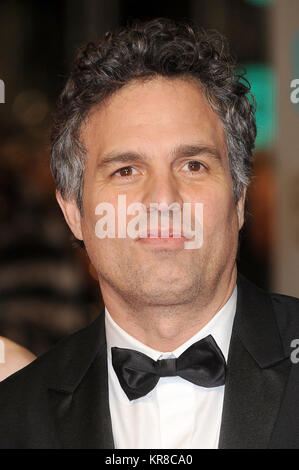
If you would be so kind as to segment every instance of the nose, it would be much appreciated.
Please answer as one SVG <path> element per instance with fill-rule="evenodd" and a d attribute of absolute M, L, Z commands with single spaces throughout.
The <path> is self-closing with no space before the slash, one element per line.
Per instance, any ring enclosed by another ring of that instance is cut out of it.
<path fill-rule="evenodd" d="M 178 203 L 182 207 L 183 202 L 182 198 L 180 194 L 178 183 L 175 178 L 170 172 L 168 173 L 164 172 L 159 174 L 155 173 L 152 177 L 148 183 L 143 195 L 143 201 L 142 201 L 148 212 L 150 212 L 151 203 L 156 203 L 164 207 L 169 206 L 173 203 Z"/>

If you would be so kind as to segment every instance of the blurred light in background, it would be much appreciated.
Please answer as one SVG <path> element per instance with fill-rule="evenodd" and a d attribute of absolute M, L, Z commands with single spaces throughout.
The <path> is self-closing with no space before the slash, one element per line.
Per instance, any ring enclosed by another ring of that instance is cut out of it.
<path fill-rule="evenodd" d="M 39 125 L 43 122 L 46 117 L 49 110 L 48 102 L 46 96 L 38 90 L 27 90 L 18 94 L 15 99 L 13 103 L 13 112 L 15 116 L 24 126 L 29 127 Z"/>
<path fill-rule="evenodd" d="M 275 142 L 276 128 L 276 82 L 273 68 L 263 64 L 245 64 L 246 73 L 246 77 L 251 86 L 251 91 L 255 98 L 257 103 L 256 118 L 257 127 L 256 150 L 261 150 L 272 149 Z"/>
<path fill-rule="evenodd" d="M 254 5 L 261 6 L 267 6 L 272 4 L 276 1 L 274 0 L 247 0 L 245 1 Z"/>

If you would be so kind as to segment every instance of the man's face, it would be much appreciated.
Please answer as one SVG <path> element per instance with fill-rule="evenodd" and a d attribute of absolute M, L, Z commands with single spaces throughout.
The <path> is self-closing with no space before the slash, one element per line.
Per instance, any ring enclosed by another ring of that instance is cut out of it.
<path fill-rule="evenodd" d="M 118 296 L 136 308 L 140 305 L 177 305 L 203 299 L 208 303 L 218 285 L 229 280 L 235 274 L 235 262 L 238 240 L 238 232 L 243 222 L 243 198 L 235 205 L 224 132 L 220 120 L 210 107 L 200 87 L 194 82 L 181 79 L 156 78 L 145 82 L 133 82 L 117 92 L 104 104 L 94 108 L 82 129 L 81 138 L 87 150 L 87 157 L 83 193 L 83 215 L 76 217 L 77 223 L 71 227 L 78 238 L 83 238 L 89 257 L 98 274 L 104 300 L 111 294 Z M 147 209 L 152 202 L 170 204 L 177 201 L 182 208 L 184 203 L 203 203 L 203 245 L 196 249 L 186 249 L 180 241 L 147 241 L 143 239 L 121 238 L 98 238 L 95 233 L 95 227 L 100 215 L 95 214 L 96 205 L 103 202 L 109 202 L 117 209 L 118 194 L 125 195 L 127 206 L 134 202 L 141 202 Z"/>

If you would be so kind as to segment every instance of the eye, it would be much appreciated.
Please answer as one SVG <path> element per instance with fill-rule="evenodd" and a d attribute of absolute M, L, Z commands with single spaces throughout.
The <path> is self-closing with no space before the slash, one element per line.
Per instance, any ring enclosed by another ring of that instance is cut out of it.
<path fill-rule="evenodd" d="M 138 173 L 134 168 L 130 166 L 127 166 L 120 169 L 115 172 L 114 172 L 112 176 L 129 177 L 133 176 Z"/>
<path fill-rule="evenodd" d="M 185 171 L 192 172 L 198 172 L 201 170 L 202 170 L 206 169 L 205 165 L 204 165 L 200 162 L 196 160 L 193 160 L 189 161 L 184 165 L 182 169 Z"/>

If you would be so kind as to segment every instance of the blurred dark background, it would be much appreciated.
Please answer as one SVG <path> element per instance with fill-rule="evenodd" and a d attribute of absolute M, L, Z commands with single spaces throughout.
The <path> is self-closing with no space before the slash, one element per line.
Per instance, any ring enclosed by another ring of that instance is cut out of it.
<path fill-rule="evenodd" d="M 253 184 L 249 192 L 246 225 L 242 232 L 239 259 L 239 270 L 263 289 L 277 289 L 297 296 L 299 292 L 293 279 L 298 267 L 298 205 L 294 204 L 294 211 L 287 215 L 286 224 L 296 232 L 296 236 L 280 233 L 281 227 L 285 227 L 279 214 L 285 211 L 283 202 L 284 188 L 279 180 L 285 168 L 298 168 L 296 162 L 289 164 L 280 158 L 280 150 L 286 140 L 291 150 L 285 154 L 292 155 L 291 141 L 278 126 L 284 121 L 280 99 L 288 106 L 286 113 L 292 113 L 293 126 L 298 125 L 298 110 L 290 109 L 288 80 L 295 78 L 299 43 L 295 43 L 292 56 L 285 38 L 284 29 L 299 38 L 299 25 L 287 23 L 295 13 L 287 9 L 291 5 L 299 18 L 298 2 L 276 0 L 171 0 L 143 2 L 135 0 L 55 0 L 39 2 L 35 0 L 0 0 L 0 77 L 5 85 L 5 102 L 0 107 L 0 334 L 20 343 L 40 355 L 63 336 L 90 323 L 102 308 L 101 296 L 84 251 L 74 245 L 54 197 L 54 187 L 49 168 L 49 137 L 52 110 L 66 79 L 71 61 L 80 45 L 136 18 L 149 19 L 162 16 L 179 19 L 190 19 L 204 27 L 218 30 L 230 40 L 232 49 L 241 66 L 245 66 L 258 104 L 257 118 L 258 134 Z M 293 244 L 288 254 L 284 250 L 290 236 Z M 297 260 L 288 272 L 289 260 Z M 290 71 L 284 78 L 283 73 L 288 67 Z M 284 273 L 282 278 L 275 272 Z"/>

